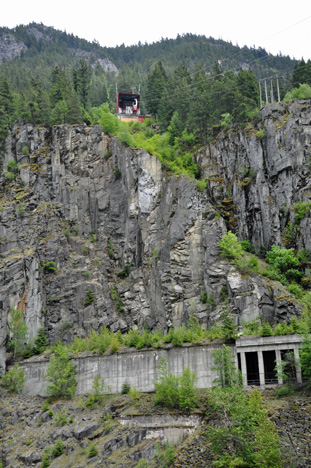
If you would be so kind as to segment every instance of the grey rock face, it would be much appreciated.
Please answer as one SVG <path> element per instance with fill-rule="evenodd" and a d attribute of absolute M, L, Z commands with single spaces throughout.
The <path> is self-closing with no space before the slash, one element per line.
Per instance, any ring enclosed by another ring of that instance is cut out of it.
<path fill-rule="evenodd" d="M 11 60 L 17 56 L 20 56 L 21 52 L 27 49 L 26 45 L 22 42 L 16 40 L 13 34 L 5 33 L 1 35 L 0 40 L 0 64 L 4 62 L 4 61 L 8 61 Z"/>
<path fill-rule="evenodd" d="M 212 198 L 226 216 L 228 227 L 235 225 L 239 239 L 249 239 L 254 245 L 270 248 L 272 244 L 281 245 L 285 232 L 285 228 L 289 221 L 293 222 L 294 217 L 293 204 L 299 201 L 309 202 L 310 198 L 309 190 L 311 179 L 310 165 L 311 147 L 311 114 L 310 101 L 300 101 L 293 104 L 287 103 L 268 105 L 261 112 L 263 137 L 253 128 L 247 128 L 243 131 L 239 130 L 220 133 L 215 142 L 199 152 L 198 159 L 202 174 L 209 182 L 209 192 Z M 310 224 L 307 217 L 301 221 L 296 241 L 299 248 L 310 246 Z"/>
<path fill-rule="evenodd" d="M 101 59 L 97 59 L 96 61 L 92 66 L 92 68 L 95 68 L 98 63 L 102 68 L 103 68 L 105 72 L 112 72 L 116 74 L 117 76 L 119 73 L 119 71 L 115 64 L 109 59 L 107 58 L 99 58 Z"/>
<path fill-rule="evenodd" d="M 72 341 L 74 334 L 82 337 L 105 326 L 114 331 L 146 326 L 150 328 L 178 326 L 186 322 L 190 314 L 194 314 L 204 328 L 211 325 L 226 307 L 235 315 L 237 324 L 260 315 L 271 322 L 288 319 L 292 313 L 299 314 L 300 308 L 270 282 L 258 277 L 244 277 L 226 261 L 220 258 L 217 243 L 229 227 L 235 226 L 240 239 L 250 239 L 254 244 L 266 246 L 280 242 L 286 221 L 283 206 L 289 207 L 295 200 L 306 199 L 309 176 L 308 155 L 311 133 L 309 123 L 311 112 L 305 105 L 295 104 L 291 112 L 279 107 L 262 114 L 266 136 L 262 141 L 251 131 L 220 135 L 216 144 L 198 152 L 198 160 L 203 176 L 209 180 L 208 192 L 200 192 L 189 177 L 169 176 L 163 173 L 160 161 L 145 151 L 131 149 L 104 134 L 99 126 L 57 126 L 52 129 L 16 125 L 8 139 L 3 174 L 9 161 L 14 159 L 19 165 L 18 175 L 12 183 L 1 175 L 0 250 L 0 373 L 5 368 L 5 346 L 8 327 L 8 317 L 11 306 L 23 310 L 30 337 L 34 337 L 41 326 L 46 326 L 50 340 Z M 310 236 L 309 224 L 303 219 L 298 241 L 300 246 L 307 246 Z M 205 291 L 213 296 L 217 304 L 216 308 L 200 302 L 200 295 Z M 256 169 L 255 179 L 244 184 L 243 167 Z M 47 262 L 54 262 L 55 270 L 48 269 Z M 221 297 L 224 289 L 228 292 L 226 301 Z M 221 216 L 214 215 L 221 203 Z M 288 209 L 287 219 L 293 215 Z"/>

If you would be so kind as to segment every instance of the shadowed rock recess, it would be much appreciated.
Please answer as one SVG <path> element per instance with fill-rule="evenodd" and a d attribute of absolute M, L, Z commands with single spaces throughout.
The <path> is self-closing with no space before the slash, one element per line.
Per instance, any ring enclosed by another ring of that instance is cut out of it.
<path fill-rule="evenodd" d="M 290 105 L 271 105 L 262 110 L 262 136 L 252 127 L 221 132 L 213 143 L 198 152 L 197 159 L 202 176 L 207 180 L 207 190 L 200 192 L 191 178 L 166 174 L 158 158 L 141 149 L 132 149 L 103 133 L 100 126 L 56 126 L 51 129 L 16 123 L 7 141 L 1 183 L 0 240 L 1 258 L 0 307 L 0 370 L 5 370 L 6 343 L 8 314 L 11 307 L 23 310 L 30 337 L 34 337 L 41 326 L 46 326 L 50 342 L 58 340 L 71 341 L 74 334 L 85 337 L 91 330 L 106 326 L 111 330 L 124 332 L 134 326 L 166 329 L 186 323 L 190 314 L 195 314 L 203 327 L 211 326 L 226 306 L 239 323 L 260 316 L 271 323 L 287 319 L 293 314 L 300 315 L 301 309 L 292 296 L 281 293 L 281 286 L 259 276 L 243 276 L 228 262 L 220 257 L 217 243 L 228 229 L 235 230 L 240 240 L 248 238 L 256 247 L 269 248 L 273 243 L 280 244 L 287 224 L 294 216 L 291 206 L 298 201 L 308 201 L 310 196 L 311 138 L 311 116 L 310 103 L 301 101 Z M 310 246 L 310 224 L 307 214 L 300 224 L 296 241 L 299 248 Z M 6 176 L 6 165 L 13 160 L 17 162 L 16 178 L 10 182 Z M 212 295 L 217 305 L 202 304 L 199 297 L 204 292 Z M 55 262 L 55 272 L 45 267 L 46 262 Z M 224 286 L 227 291 L 226 303 L 221 299 Z M 86 300 L 89 289 L 93 291 L 92 300 Z"/>

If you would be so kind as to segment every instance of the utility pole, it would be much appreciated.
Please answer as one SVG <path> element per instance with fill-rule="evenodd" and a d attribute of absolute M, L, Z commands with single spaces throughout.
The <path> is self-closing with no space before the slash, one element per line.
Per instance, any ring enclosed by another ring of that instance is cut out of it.
<path fill-rule="evenodd" d="M 265 86 L 265 90 L 266 104 L 268 103 L 268 95 L 267 86 L 266 79 L 264 82 Z"/>
<path fill-rule="evenodd" d="M 261 85 L 261 81 L 259 81 L 259 86 L 260 100 L 260 108 L 262 108 L 262 98 Z"/>
<path fill-rule="evenodd" d="M 270 94 L 271 99 L 271 103 L 275 102 L 274 101 L 273 88 L 273 82 L 271 78 L 271 96 Z"/>
<path fill-rule="evenodd" d="M 278 102 L 280 102 L 280 96 L 279 83 L 278 76 L 276 79 L 277 84 L 277 88 Z"/>

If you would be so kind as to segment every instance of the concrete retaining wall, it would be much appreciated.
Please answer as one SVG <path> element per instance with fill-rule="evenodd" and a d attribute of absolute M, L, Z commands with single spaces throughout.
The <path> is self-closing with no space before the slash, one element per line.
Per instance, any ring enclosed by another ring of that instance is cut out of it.
<path fill-rule="evenodd" d="M 180 375 L 187 366 L 197 375 L 196 387 L 205 388 L 211 387 L 217 375 L 212 369 L 213 365 L 212 352 L 223 345 L 209 345 L 207 346 L 186 346 L 155 350 L 126 350 L 114 355 L 81 357 L 74 360 L 77 365 L 77 394 L 87 394 L 91 390 L 94 378 L 98 375 L 105 379 L 105 383 L 110 386 L 111 393 L 120 393 L 124 382 L 127 381 L 132 387 L 136 386 L 139 391 L 144 392 L 154 391 L 154 382 L 157 377 L 157 367 L 161 357 L 167 359 L 173 374 Z M 26 375 L 26 381 L 23 393 L 27 395 L 46 395 L 46 382 L 42 379 L 46 373 L 48 361 L 28 361 L 20 364 Z"/>
<path fill-rule="evenodd" d="M 214 364 L 212 354 L 215 349 L 221 348 L 223 344 L 195 345 L 188 344 L 181 347 L 172 347 L 165 349 L 153 350 L 155 349 L 146 350 L 126 349 L 117 354 L 101 356 L 76 357 L 78 387 L 76 394 L 87 394 L 91 391 L 94 379 L 97 375 L 105 379 L 105 383 L 110 386 L 110 393 L 121 393 L 123 382 L 127 381 L 131 387 L 136 386 L 140 392 L 150 392 L 154 390 L 154 382 L 157 378 L 157 367 L 162 356 L 168 361 L 172 373 L 179 376 L 187 366 L 197 375 L 196 387 L 207 388 L 212 386 L 217 374 L 213 370 Z M 263 351 L 275 350 L 277 361 L 281 361 L 281 351 L 293 349 L 298 363 L 299 357 L 299 349 L 301 345 L 301 336 L 288 335 L 277 337 L 244 337 L 236 341 L 236 346 L 231 346 L 232 352 L 235 356 L 237 366 L 237 355 L 240 355 L 241 367 L 244 385 L 247 388 L 247 368 L 245 358 L 246 352 L 254 352 L 258 353 L 260 387 L 265 388 L 265 376 L 263 356 Z M 48 363 L 47 361 L 25 360 L 21 365 L 26 375 L 26 382 L 23 393 L 29 395 L 45 395 L 46 384 L 43 379 Z M 301 382 L 301 371 L 297 368 L 297 381 Z M 281 377 L 278 383 L 282 383 Z"/>

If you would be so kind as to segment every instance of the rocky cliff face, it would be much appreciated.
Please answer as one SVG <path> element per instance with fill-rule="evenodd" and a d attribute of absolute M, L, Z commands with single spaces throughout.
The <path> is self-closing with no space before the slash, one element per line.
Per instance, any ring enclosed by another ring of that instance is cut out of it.
<path fill-rule="evenodd" d="M 273 104 L 262 109 L 261 114 L 262 121 L 260 132 L 251 126 L 247 129 L 220 133 L 213 143 L 199 152 L 198 159 L 201 169 L 202 175 L 208 179 L 210 196 L 226 218 L 228 227 L 234 227 L 240 239 L 249 239 L 255 246 L 269 248 L 273 244 L 281 245 L 285 234 L 285 228 L 289 221 L 294 222 L 293 204 L 299 201 L 310 202 L 311 164 L 311 116 L 310 101 L 300 101 L 293 104 Z M 307 215 L 301 222 L 295 241 L 297 248 L 308 248 L 310 244 L 310 223 Z"/>
<path fill-rule="evenodd" d="M 8 61 L 11 60 L 17 56 L 20 56 L 21 53 L 27 49 L 26 45 L 22 42 L 15 39 L 14 35 L 7 33 L 5 33 L 0 36 L 0 64 L 4 62 L 4 61 Z"/>
<path fill-rule="evenodd" d="M 311 131 L 311 113 L 306 104 L 296 104 L 289 108 L 272 106 L 262 112 L 265 135 L 261 140 L 254 129 L 221 133 L 215 143 L 199 151 L 198 160 L 202 174 L 208 181 L 208 191 L 200 192 L 190 178 L 169 175 L 164 172 L 158 159 L 145 151 L 131 149 L 103 134 L 101 127 L 59 126 L 52 129 L 34 127 L 30 125 L 16 125 L 7 141 L 4 167 L 13 159 L 19 164 L 15 180 L 9 182 L 4 170 L 1 177 L 0 272 L 0 370 L 5 368 L 5 347 L 10 307 L 22 309 L 32 338 L 40 326 L 45 325 L 51 341 L 58 339 L 71 340 L 74 334 L 81 336 L 105 326 L 123 332 L 134 326 L 166 329 L 186 322 L 189 314 L 194 314 L 205 328 L 218 318 L 222 309 L 227 308 L 234 314 L 238 323 L 260 316 L 270 321 L 287 320 L 291 314 L 300 314 L 300 309 L 292 298 L 280 292 L 280 286 L 260 277 L 244 277 L 229 263 L 220 257 L 217 245 L 227 228 L 236 229 L 240 239 L 250 239 L 255 245 L 267 247 L 274 243 L 280 243 L 286 224 L 292 215 L 290 207 L 294 201 L 307 199 L 310 174 L 309 159 Z M 299 246 L 308 246 L 310 228 L 305 218 L 301 223 L 297 241 Z M 201 303 L 200 296 L 205 291 L 215 299 L 217 307 Z M 55 262 L 56 271 L 51 271 L 48 262 Z"/>

